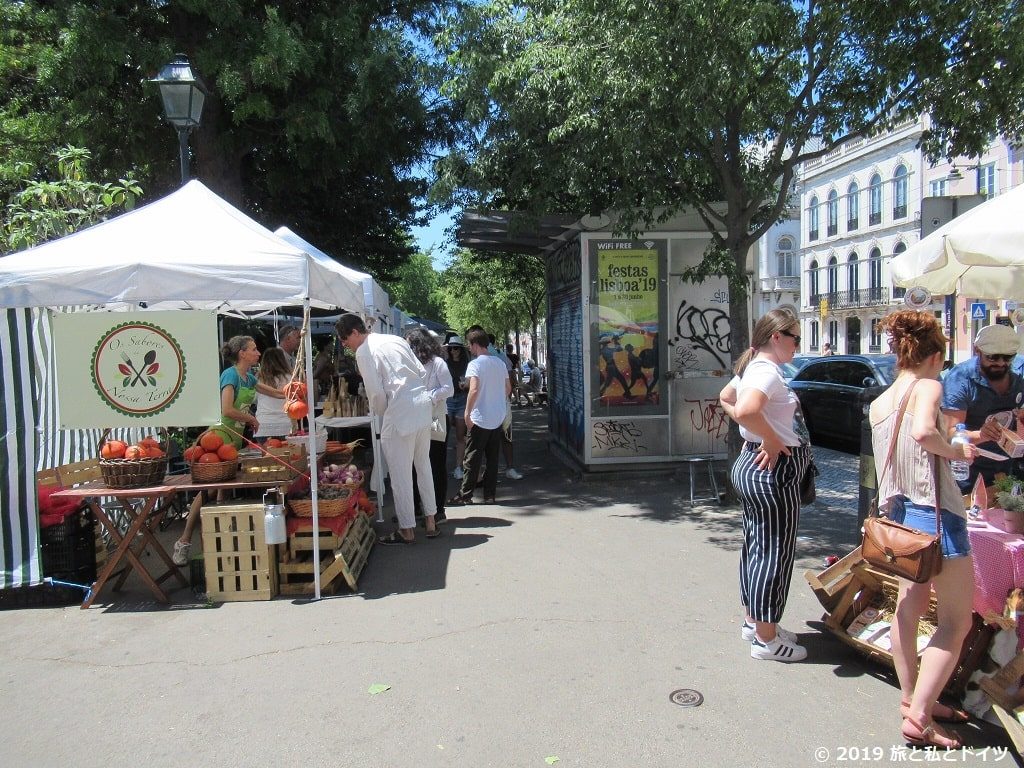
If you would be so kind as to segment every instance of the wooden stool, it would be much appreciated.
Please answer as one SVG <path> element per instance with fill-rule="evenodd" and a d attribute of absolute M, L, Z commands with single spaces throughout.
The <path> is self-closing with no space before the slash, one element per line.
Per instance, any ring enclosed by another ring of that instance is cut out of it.
<path fill-rule="evenodd" d="M 722 493 L 719 489 L 714 472 L 714 457 L 707 455 L 702 456 L 693 456 L 685 457 L 681 460 L 688 464 L 689 474 L 690 503 L 691 507 L 695 506 L 697 502 L 707 502 L 712 501 L 720 505 Z M 709 475 L 711 489 L 715 495 L 696 498 L 695 467 L 699 468 L 701 463 L 706 463 Z"/>

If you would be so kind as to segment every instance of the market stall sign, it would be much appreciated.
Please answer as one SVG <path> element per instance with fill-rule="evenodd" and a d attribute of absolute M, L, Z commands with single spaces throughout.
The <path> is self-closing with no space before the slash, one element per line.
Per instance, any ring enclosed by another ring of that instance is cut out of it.
<path fill-rule="evenodd" d="M 83 428 L 148 425 L 159 426 L 188 426 L 212 423 L 219 419 L 220 407 L 218 376 L 216 314 L 207 312 L 98 313 L 60 313 L 53 316 L 60 423 L 63 428 Z"/>

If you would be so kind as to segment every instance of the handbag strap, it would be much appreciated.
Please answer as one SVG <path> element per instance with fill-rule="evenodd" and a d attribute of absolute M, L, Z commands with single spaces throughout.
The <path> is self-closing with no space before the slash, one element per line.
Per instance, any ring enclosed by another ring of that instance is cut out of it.
<path fill-rule="evenodd" d="M 878 488 L 876 489 L 875 506 L 877 511 L 878 492 L 880 488 L 886 472 L 889 468 L 895 456 L 898 437 L 902 428 L 903 418 L 909 403 L 909 399 L 912 392 L 917 383 L 918 379 L 915 378 L 908 387 L 900 403 L 894 428 L 885 462 L 881 471 L 878 476 Z"/>

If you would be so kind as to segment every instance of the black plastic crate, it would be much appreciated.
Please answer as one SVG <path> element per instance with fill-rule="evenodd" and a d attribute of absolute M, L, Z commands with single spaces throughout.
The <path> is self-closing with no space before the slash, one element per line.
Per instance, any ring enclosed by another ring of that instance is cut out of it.
<path fill-rule="evenodd" d="M 43 608 L 67 606 L 80 604 L 84 601 L 86 594 L 85 590 L 62 585 L 44 584 L 0 590 L 0 610 L 12 610 L 34 608 Z M 67 580 L 73 583 L 84 583 L 84 579 L 75 574 L 70 574 Z"/>
<path fill-rule="evenodd" d="M 46 576 L 79 583 L 95 581 L 96 569 L 95 527 L 91 511 L 85 509 L 68 516 L 63 523 L 41 529 L 40 536 L 42 573 Z"/>

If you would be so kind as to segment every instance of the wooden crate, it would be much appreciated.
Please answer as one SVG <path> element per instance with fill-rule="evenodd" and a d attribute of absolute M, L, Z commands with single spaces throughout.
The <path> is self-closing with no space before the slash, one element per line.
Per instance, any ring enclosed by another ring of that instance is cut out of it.
<path fill-rule="evenodd" d="M 994 711 L 1010 737 L 1019 754 L 1024 754 L 1024 725 L 1021 720 L 1024 716 L 1024 705 L 1021 701 L 1022 696 L 1017 693 L 1022 689 L 1021 680 L 1024 675 L 1024 652 L 1020 652 L 993 676 L 980 680 L 980 687 L 991 702 Z"/>
<path fill-rule="evenodd" d="M 805 571 L 805 577 L 826 610 L 823 620 L 828 631 L 872 660 L 893 668 L 892 652 L 847 633 L 847 627 L 867 608 L 884 602 L 889 609 L 894 608 L 898 582 L 896 578 L 873 568 L 862 558 L 859 547 L 851 553 L 820 573 Z M 958 662 L 945 687 L 945 692 L 959 698 L 963 693 L 969 677 L 978 667 L 984 658 L 997 627 L 974 613 L 974 622 L 965 640 Z M 931 621 L 934 625 L 936 600 L 933 593 L 929 610 L 922 621 Z"/>
<path fill-rule="evenodd" d="M 337 586 L 339 579 L 343 578 L 353 592 L 357 590 L 357 581 L 368 559 L 369 553 L 376 541 L 374 533 L 365 515 L 356 514 L 340 540 L 329 530 L 321 529 L 320 534 L 321 555 L 319 566 L 322 593 L 332 592 Z M 296 532 L 290 537 L 288 557 L 280 564 L 281 582 L 281 593 L 291 595 L 308 595 L 314 593 L 313 575 L 316 565 L 312 557 L 313 530 Z M 330 544 L 332 540 L 337 541 L 337 546 L 330 548 L 324 544 Z"/>
<path fill-rule="evenodd" d="M 251 458 L 245 458 L 241 460 L 237 480 L 244 481 L 289 483 L 298 476 L 298 472 L 282 464 L 273 457 L 263 456 Z M 285 461 L 299 469 L 308 468 L 304 454 L 297 456 L 289 454 L 281 458 Z"/>
<path fill-rule="evenodd" d="M 215 602 L 268 600 L 278 594 L 277 547 L 266 545 L 264 526 L 264 509 L 261 503 L 204 506 L 201 510 L 203 553 L 208 597 Z"/>

